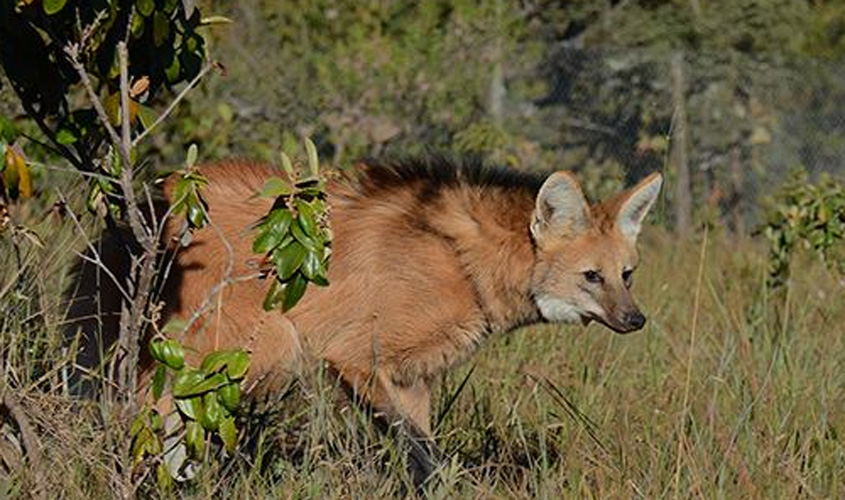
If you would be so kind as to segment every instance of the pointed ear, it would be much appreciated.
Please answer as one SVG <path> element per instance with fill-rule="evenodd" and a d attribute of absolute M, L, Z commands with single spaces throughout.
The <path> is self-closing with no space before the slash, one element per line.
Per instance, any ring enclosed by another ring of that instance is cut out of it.
<path fill-rule="evenodd" d="M 551 236 L 563 237 L 571 236 L 587 230 L 591 226 L 590 211 L 589 206 L 575 178 L 567 172 L 560 171 L 550 175 L 541 187 L 536 199 L 531 226 L 532 235 L 538 240 Z"/>
<path fill-rule="evenodd" d="M 643 220 L 656 200 L 661 188 L 663 180 L 662 176 L 659 172 L 655 172 L 641 181 L 628 192 L 619 206 L 616 218 L 616 229 L 624 236 L 632 240 L 636 239 L 640 231 Z"/>

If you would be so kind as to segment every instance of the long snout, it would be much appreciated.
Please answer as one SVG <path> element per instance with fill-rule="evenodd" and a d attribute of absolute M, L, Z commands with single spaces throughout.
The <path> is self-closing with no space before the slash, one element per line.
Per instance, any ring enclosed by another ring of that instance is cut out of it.
<path fill-rule="evenodd" d="M 635 308 L 625 309 L 615 314 L 612 314 L 605 318 L 596 318 L 603 324 L 614 331 L 623 334 L 641 330 L 647 322 L 646 318 L 638 308 L 634 307 Z"/>

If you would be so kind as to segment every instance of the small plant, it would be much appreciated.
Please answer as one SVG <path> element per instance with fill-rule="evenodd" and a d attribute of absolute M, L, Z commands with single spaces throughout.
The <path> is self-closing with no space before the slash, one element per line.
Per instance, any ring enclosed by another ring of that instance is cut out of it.
<path fill-rule="evenodd" d="M 283 311 L 289 311 L 303 297 L 308 281 L 320 286 L 328 286 L 326 275 L 330 254 L 331 233 L 328 228 L 328 207 L 326 203 L 325 182 L 320 176 L 318 156 L 314 144 L 306 137 L 305 144 L 308 157 L 309 175 L 301 179 L 288 156 L 282 151 L 281 161 L 288 180 L 278 177 L 268 179 L 258 196 L 276 198 L 273 208 L 256 226 L 258 233 L 253 243 L 253 252 L 264 255 L 264 272 L 272 281 L 263 304 L 265 310 L 277 309 L 280 305 Z"/>
<path fill-rule="evenodd" d="M 235 423 L 235 414 L 240 401 L 240 383 L 244 380 L 250 364 L 250 355 L 242 349 L 216 351 L 208 354 L 198 367 L 190 367 L 185 360 L 185 349 L 176 339 L 153 339 L 149 345 L 149 351 L 157 366 L 151 385 L 153 399 L 156 404 L 169 388 L 180 424 L 173 429 L 166 429 L 165 423 L 169 416 L 162 417 L 156 409 L 147 406 L 142 409 L 131 426 L 133 467 L 137 467 L 147 457 L 154 457 L 159 461 L 156 470 L 157 481 L 162 489 L 168 489 L 184 464 L 177 461 L 169 463 L 164 458 L 168 451 L 164 445 L 174 433 L 180 433 L 185 439 L 177 438 L 171 447 L 185 446 L 193 459 L 202 461 L 205 457 L 206 444 L 216 435 L 229 453 L 233 452 L 237 444 L 237 429 Z M 170 322 L 164 332 L 183 328 L 178 322 Z"/>
<path fill-rule="evenodd" d="M 829 176 L 823 175 L 817 184 L 807 183 L 806 173 L 794 176 L 778 193 L 761 232 L 769 242 L 769 286 L 775 288 L 785 285 L 789 276 L 791 259 L 796 247 L 814 251 L 828 267 L 845 276 L 845 256 L 842 252 L 842 241 L 845 236 L 845 189 Z"/>

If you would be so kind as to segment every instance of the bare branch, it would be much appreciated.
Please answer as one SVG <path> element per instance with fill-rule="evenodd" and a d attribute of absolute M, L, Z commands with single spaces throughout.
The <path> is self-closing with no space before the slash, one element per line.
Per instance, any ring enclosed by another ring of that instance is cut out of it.
<path fill-rule="evenodd" d="M 132 184 L 134 176 L 130 158 L 131 143 L 130 136 L 131 115 L 130 110 L 128 78 L 128 53 L 126 43 L 122 41 L 117 46 L 120 70 L 121 127 L 122 137 L 114 143 L 119 148 L 122 164 L 120 182 L 126 204 L 128 218 L 133 233 L 146 252 L 154 252 L 156 243 L 153 239 L 152 232 L 148 230 L 142 218 L 142 213 L 136 199 Z"/>
<path fill-rule="evenodd" d="M 79 59 L 78 45 L 74 44 L 69 44 L 63 49 L 68 58 L 72 66 L 77 73 L 99 118 L 107 132 L 113 144 L 118 145 L 121 141 L 110 121 L 101 101 L 96 94 L 93 85 L 87 72 Z"/>
<path fill-rule="evenodd" d="M 175 97 L 161 115 L 158 116 L 155 121 L 135 138 L 131 144 L 134 147 L 171 114 L 179 103 L 187 94 L 212 68 L 216 67 L 216 63 L 212 62 L 203 67 L 196 77 L 190 81 L 188 85 Z"/>

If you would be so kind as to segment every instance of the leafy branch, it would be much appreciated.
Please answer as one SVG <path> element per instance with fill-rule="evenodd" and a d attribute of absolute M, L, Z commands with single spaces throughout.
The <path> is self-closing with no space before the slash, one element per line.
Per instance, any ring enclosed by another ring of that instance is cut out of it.
<path fill-rule="evenodd" d="M 263 304 L 265 311 L 281 307 L 283 311 L 289 311 L 304 295 L 308 282 L 321 286 L 328 286 L 327 269 L 331 253 L 331 233 L 328 227 L 328 206 L 326 202 L 325 181 L 320 175 L 318 156 L 313 142 L 306 137 L 305 142 L 309 175 L 301 178 L 290 159 L 283 151 L 280 156 L 282 167 L 288 179 L 276 177 L 267 180 L 259 196 L 275 198 L 274 205 L 268 214 L 256 225 L 257 233 L 253 243 L 253 253 L 264 254 L 263 272 L 272 281 Z"/>
<path fill-rule="evenodd" d="M 817 184 L 809 184 L 805 173 L 793 177 L 778 193 L 768 213 L 767 220 L 760 230 L 769 242 L 769 274 L 768 285 L 776 289 L 787 283 L 790 272 L 790 263 L 795 250 L 799 248 L 813 251 L 830 268 L 845 276 L 845 256 L 843 240 L 845 236 L 845 188 L 827 175 L 823 175 Z"/>

